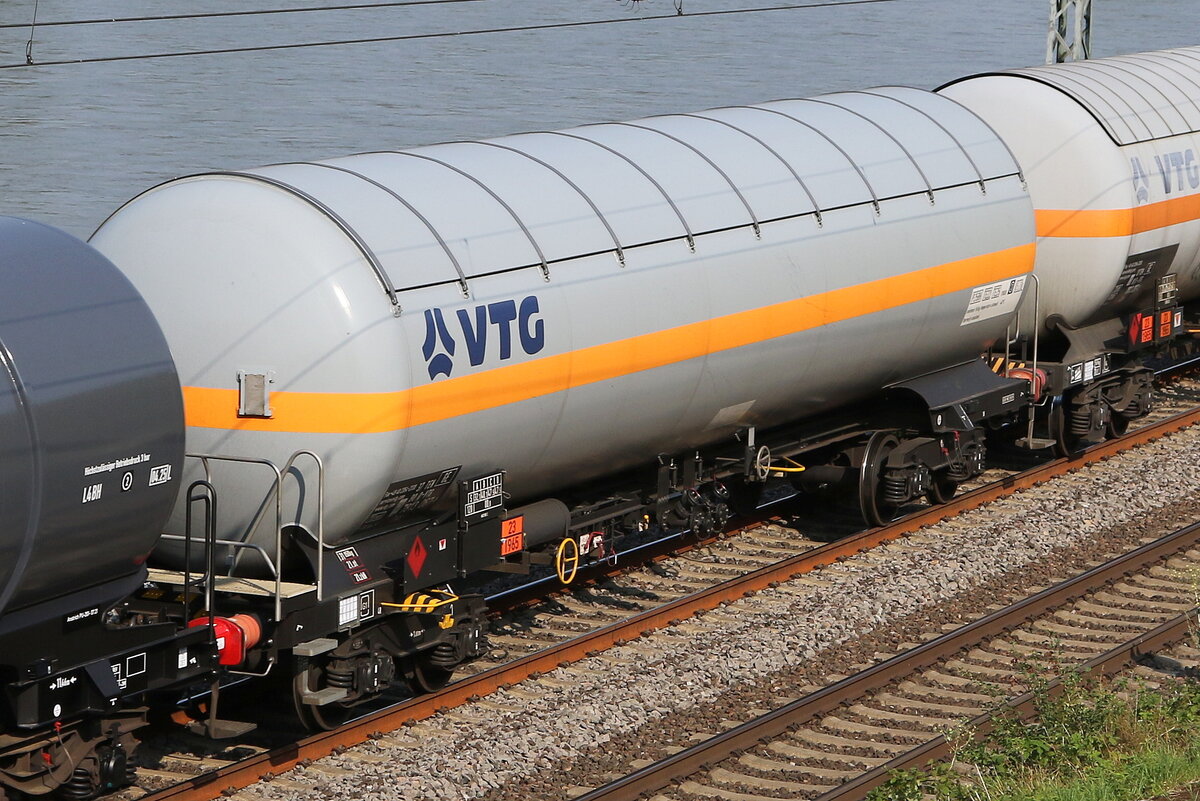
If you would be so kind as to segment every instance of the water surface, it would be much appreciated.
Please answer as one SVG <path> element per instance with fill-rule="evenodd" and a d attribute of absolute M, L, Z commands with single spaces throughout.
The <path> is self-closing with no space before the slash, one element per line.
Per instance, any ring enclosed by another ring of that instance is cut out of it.
<path fill-rule="evenodd" d="M 166 179 L 208 169 L 228 169 L 587 123 L 896 83 L 930 88 L 966 73 L 1043 62 L 1049 0 L 897 0 L 879 4 L 656 20 L 651 17 L 675 12 L 671 0 L 647 0 L 635 6 L 613 0 L 484 0 L 470 3 L 212 20 L 38 28 L 33 57 L 50 60 L 467 30 L 588 19 L 629 19 L 626 24 L 225 55 L 0 70 L 0 213 L 36 218 L 85 237 L 127 198 Z M 1097 56 L 1200 43 L 1200 3 L 1174 0 L 1096 0 L 1094 47 Z M 212 0 L 170 5 L 146 0 L 40 0 L 40 21 L 322 4 L 322 0 L 259 0 L 237 4 Z M 24 63 L 28 28 L 0 30 L 0 64 Z M 683 0 L 687 13 L 780 4 L 788 0 Z M 29 22 L 34 0 L 0 0 L 0 24 Z"/>

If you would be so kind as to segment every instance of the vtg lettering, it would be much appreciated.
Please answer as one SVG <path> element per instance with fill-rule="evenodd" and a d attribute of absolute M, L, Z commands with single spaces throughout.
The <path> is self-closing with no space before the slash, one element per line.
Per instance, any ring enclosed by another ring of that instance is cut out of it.
<path fill-rule="evenodd" d="M 534 355 L 545 347 L 544 322 L 540 315 L 538 297 L 530 295 L 518 301 L 510 299 L 459 309 L 450 318 L 439 308 L 425 310 L 425 335 L 422 351 L 431 380 L 441 375 L 450 377 L 454 371 L 456 354 L 460 345 L 472 367 L 482 365 L 490 353 L 502 361 L 511 360 L 516 344 L 525 355 Z"/>
<path fill-rule="evenodd" d="M 1153 167 L 1157 176 L 1161 179 L 1164 195 L 1170 195 L 1188 190 L 1200 189 L 1200 163 L 1193 149 L 1155 154 Z M 1151 181 L 1150 174 L 1139 157 L 1131 157 L 1132 178 L 1139 203 L 1146 203 L 1149 199 Z"/>

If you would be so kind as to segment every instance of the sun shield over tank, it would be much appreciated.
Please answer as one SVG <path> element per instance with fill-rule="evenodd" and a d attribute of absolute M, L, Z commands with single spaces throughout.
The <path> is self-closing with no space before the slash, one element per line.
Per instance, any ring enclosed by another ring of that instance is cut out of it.
<path fill-rule="evenodd" d="M 470 278 L 524 268 L 539 268 L 546 274 L 556 265 L 590 255 L 610 254 L 615 269 L 636 258 L 638 249 L 672 240 L 693 248 L 697 236 L 742 225 L 757 236 L 763 223 L 811 216 L 816 233 L 823 212 L 925 195 L 933 200 L 938 191 L 1017 174 L 1018 168 L 1004 144 L 979 119 L 954 102 L 928 92 L 899 86 L 650 118 L 392 152 L 370 153 L 323 162 L 278 165 L 249 172 L 315 203 L 351 231 L 398 291 L 457 281 L 468 294 Z"/>
<path fill-rule="evenodd" d="M 1200 47 L 1192 47 L 992 73 L 1026 78 L 1052 86 L 1077 101 L 1098 121 L 1117 145 L 1124 146 L 1200 131 L 1200 107 L 1194 99 L 1200 96 Z M 947 86 L 981 76 L 976 75 L 958 79 Z"/>

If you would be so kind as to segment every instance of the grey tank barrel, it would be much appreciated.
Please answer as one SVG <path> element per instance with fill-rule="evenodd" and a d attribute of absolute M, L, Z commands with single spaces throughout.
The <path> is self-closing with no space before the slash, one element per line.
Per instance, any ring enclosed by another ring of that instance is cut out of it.
<path fill-rule="evenodd" d="M 136 576 L 154 546 L 174 503 L 184 447 L 182 399 L 174 363 L 160 328 L 138 292 L 108 260 L 86 244 L 52 227 L 12 217 L 0 217 L 0 263 L 5 291 L 0 294 L 0 440 L 4 448 L 0 478 L 0 617 L 94 587 L 96 596 L 87 599 L 101 611 L 117 579 Z"/>
<path fill-rule="evenodd" d="M 509 512 L 508 520 L 523 515 L 526 548 L 533 548 L 556 541 L 564 536 L 570 523 L 570 513 L 568 508 L 563 502 L 556 499 L 547 499 L 520 507 Z"/>
<path fill-rule="evenodd" d="M 191 451 L 285 462 L 299 449 L 319 454 L 326 469 L 322 524 L 326 542 L 334 546 L 450 511 L 462 482 L 502 469 L 515 506 L 673 454 L 732 439 L 741 426 L 767 428 L 861 399 L 880 387 L 972 358 L 1006 331 L 1034 256 L 1034 214 L 1017 164 L 995 133 L 962 106 L 928 91 L 886 88 L 427 147 L 185 177 L 151 189 L 115 211 L 90 240 L 132 280 L 159 318 L 181 371 Z M 212 470 L 219 497 L 218 536 L 273 552 L 273 526 L 247 527 L 273 489 L 271 471 L 221 463 Z M 313 472 L 302 466 L 283 483 L 283 519 L 316 531 Z M 166 530 L 179 534 L 185 522 L 178 508 Z M 197 460 L 185 467 L 187 480 L 205 475 Z M 178 564 L 164 548 L 155 557 Z"/>

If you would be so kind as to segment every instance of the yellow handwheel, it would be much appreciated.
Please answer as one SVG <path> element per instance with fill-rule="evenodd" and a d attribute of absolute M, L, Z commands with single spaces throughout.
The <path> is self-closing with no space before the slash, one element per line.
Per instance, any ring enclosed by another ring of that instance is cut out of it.
<path fill-rule="evenodd" d="M 576 576 L 580 560 L 580 555 L 578 543 L 574 538 L 565 538 L 560 544 L 557 550 L 555 564 L 557 575 L 561 583 L 565 585 L 570 584 Z"/>

